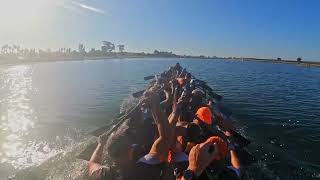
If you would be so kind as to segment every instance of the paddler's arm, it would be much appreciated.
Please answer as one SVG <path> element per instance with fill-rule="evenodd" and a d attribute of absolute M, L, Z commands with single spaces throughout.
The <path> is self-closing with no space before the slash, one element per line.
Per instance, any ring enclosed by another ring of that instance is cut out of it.
<path fill-rule="evenodd" d="M 236 173 L 239 178 L 240 178 L 242 173 L 241 172 L 242 170 L 240 160 L 238 155 L 236 151 L 235 152 L 235 147 L 233 143 L 232 142 L 228 144 L 228 148 L 230 152 L 231 164 L 231 168 L 229 167 L 231 169 Z M 230 132 L 227 131 L 225 132 L 226 136 L 231 136 Z"/>
<path fill-rule="evenodd" d="M 164 91 L 166 98 L 165 100 L 160 103 L 163 108 L 163 109 L 167 109 L 172 103 L 172 95 L 168 90 L 164 90 Z"/>
<path fill-rule="evenodd" d="M 160 161 L 165 161 L 168 153 L 170 144 L 169 140 L 171 135 L 171 131 L 169 127 L 169 123 L 167 119 L 165 117 L 163 112 L 161 111 L 160 106 L 160 99 L 158 94 L 155 94 L 150 97 L 149 101 L 149 105 L 151 109 L 152 115 L 157 125 L 159 136 L 155 141 L 152 146 L 149 152 L 149 154 L 155 154 Z"/>
<path fill-rule="evenodd" d="M 228 144 L 228 148 L 230 151 L 231 160 L 231 164 L 234 168 L 239 169 L 241 168 L 240 160 L 239 159 L 237 153 L 236 153 L 234 144 L 232 142 Z M 231 133 L 228 131 L 226 131 L 225 134 L 228 138 L 229 137 L 231 136 Z"/>
<path fill-rule="evenodd" d="M 168 120 L 171 127 L 175 127 L 179 119 L 179 117 L 181 114 L 181 109 L 183 105 L 187 102 L 188 102 L 189 99 L 186 97 L 182 97 L 178 98 L 178 95 L 176 91 L 178 89 L 174 88 L 175 89 L 174 92 L 173 98 L 172 113 L 169 115 Z"/>
<path fill-rule="evenodd" d="M 163 104 L 165 108 L 168 108 L 171 104 L 172 106 L 173 100 L 173 95 L 175 91 L 175 87 L 177 83 L 174 79 L 173 81 L 169 81 L 171 82 L 165 84 L 164 92 L 166 97 L 166 100 L 162 101 L 161 104 Z"/>
<path fill-rule="evenodd" d="M 151 96 L 149 100 L 149 103 L 152 115 L 154 120 L 157 125 L 158 131 L 160 137 L 164 137 L 168 135 L 168 132 L 167 134 L 169 124 L 166 118 L 165 117 L 164 112 L 161 110 L 160 105 L 160 98 L 158 94 L 155 94 Z"/>
<path fill-rule="evenodd" d="M 96 148 L 89 161 L 88 166 L 89 175 L 90 175 L 95 171 L 102 167 L 101 162 L 102 162 L 102 158 L 104 147 L 106 143 L 107 139 L 107 137 L 103 135 L 100 135 L 98 139 L 98 144 Z"/>
<path fill-rule="evenodd" d="M 237 169 L 240 169 L 241 167 L 240 161 L 236 152 L 234 151 L 236 150 L 230 150 L 231 162 L 232 166 Z"/>
<path fill-rule="evenodd" d="M 204 142 L 193 147 L 190 152 L 189 155 L 189 165 L 187 169 L 184 173 L 182 177 L 176 179 L 183 180 L 193 180 L 197 179 L 211 162 L 215 159 L 218 154 L 217 148 L 218 149 L 217 145 L 211 142 Z M 214 151 L 212 152 L 209 150 L 213 147 Z"/>

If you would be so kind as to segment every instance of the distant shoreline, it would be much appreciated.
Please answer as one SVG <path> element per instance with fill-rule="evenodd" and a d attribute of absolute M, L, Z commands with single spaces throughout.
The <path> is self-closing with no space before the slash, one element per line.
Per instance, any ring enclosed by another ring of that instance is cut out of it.
<path fill-rule="evenodd" d="M 291 64 L 304 67 L 316 67 L 320 68 L 320 62 L 307 61 L 303 61 L 299 62 L 291 60 L 283 60 L 269 59 L 265 59 L 249 58 L 239 58 L 235 59 L 227 59 L 230 60 L 245 61 L 249 61 L 265 63 L 282 64 Z"/>
<path fill-rule="evenodd" d="M 51 62 L 75 61 L 90 60 L 116 59 L 120 59 L 141 58 L 170 58 L 193 59 L 200 59 L 215 60 L 219 59 L 224 60 L 230 60 L 242 62 L 243 61 L 247 61 L 267 63 L 282 64 L 290 64 L 305 67 L 316 67 L 320 68 L 320 62 L 307 61 L 303 61 L 299 62 L 291 60 L 284 60 L 268 59 L 246 58 L 231 58 L 217 57 L 195 56 L 182 56 L 178 55 L 172 56 L 165 56 L 145 55 L 119 55 L 115 56 L 109 56 L 93 57 L 89 56 L 77 57 L 46 57 L 48 58 L 40 57 L 32 57 L 26 58 L 8 57 L 10 58 L 4 57 L 0 57 L 0 66 L 13 65 L 18 65 L 34 63 Z"/>

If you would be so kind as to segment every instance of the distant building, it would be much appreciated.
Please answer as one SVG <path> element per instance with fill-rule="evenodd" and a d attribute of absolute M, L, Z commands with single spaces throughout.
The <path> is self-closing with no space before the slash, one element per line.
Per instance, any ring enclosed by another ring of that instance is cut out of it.
<path fill-rule="evenodd" d="M 85 48 L 83 44 L 79 44 L 78 48 L 78 52 L 82 54 L 86 53 Z"/>
<path fill-rule="evenodd" d="M 169 57 L 176 57 L 177 55 L 171 52 L 163 51 L 154 50 L 153 56 L 154 54 L 154 56 Z"/>

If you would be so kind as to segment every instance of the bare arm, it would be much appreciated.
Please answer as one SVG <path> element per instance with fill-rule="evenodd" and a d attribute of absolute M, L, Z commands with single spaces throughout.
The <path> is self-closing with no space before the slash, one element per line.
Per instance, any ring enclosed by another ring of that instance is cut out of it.
<path fill-rule="evenodd" d="M 105 136 L 100 136 L 98 140 L 98 144 L 96 148 L 89 161 L 88 168 L 89 172 L 89 176 L 90 175 L 95 171 L 102 167 L 101 162 L 102 162 L 102 158 L 104 147 L 106 143 L 107 137 Z"/>
<path fill-rule="evenodd" d="M 164 160 L 165 162 L 168 154 L 169 148 L 169 146 L 170 146 L 168 141 L 170 138 L 170 134 L 169 123 L 167 119 L 165 118 L 164 114 L 161 110 L 159 104 L 159 96 L 157 95 L 153 95 L 150 100 L 150 104 L 152 115 L 157 125 L 159 136 L 155 141 L 152 146 L 149 153 L 156 154 L 159 160 L 163 162 Z"/>
<path fill-rule="evenodd" d="M 240 169 L 241 167 L 240 161 L 237 154 L 234 150 L 230 150 L 231 162 L 232 166 L 235 168 Z"/>
<path fill-rule="evenodd" d="M 178 93 L 176 87 L 174 87 L 173 93 L 172 112 L 169 116 L 168 119 L 170 125 L 174 127 L 175 127 L 175 126 L 179 119 L 179 117 L 181 113 L 181 106 L 183 102 L 186 99 L 180 98 L 178 97 Z"/>
<path fill-rule="evenodd" d="M 165 96 L 166 94 L 166 99 L 160 103 L 163 104 L 165 109 L 167 109 L 172 103 L 172 96 L 171 92 L 169 92 L 166 90 L 164 90 Z"/>
<path fill-rule="evenodd" d="M 198 179 L 195 177 L 199 177 L 201 174 L 206 168 L 214 159 L 217 155 L 218 154 L 217 149 L 217 145 L 211 142 L 205 142 L 194 146 L 191 150 L 189 154 L 189 163 L 188 170 L 190 170 L 194 175 L 195 176 L 194 179 Z M 214 146 L 214 152 L 210 152 L 210 147 L 211 147 Z M 185 180 L 184 176 L 179 179 L 181 180 Z"/>
<path fill-rule="evenodd" d="M 169 124 L 165 117 L 164 113 L 163 112 L 160 107 L 160 100 L 159 95 L 152 95 L 154 96 L 150 97 L 150 102 L 151 111 L 153 118 L 157 125 L 158 131 L 160 137 L 164 137 L 167 136 L 168 132 L 167 132 Z"/>
<path fill-rule="evenodd" d="M 228 148 L 230 151 L 231 160 L 231 164 L 234 168 L 239 169 L 241 166 L 240 161 L 237 154 L 235 150 L 235 147 L 233 143 L 229 143 Z M 226 137 L 230 137 L 231 136 L 231 132 L 227 131 L 225 131 L 225 135 Z"/>
<path fill-rule="evenodd" d="M 162 111 L 161 111 L 159 103 L 159 95 L 153 94 L 150 98 L 149 102 L 152 114 L 153 117 L 157 125 L 159 134 L 159 138 L 154 142 L 151 148 L 149 153 L 156 154 L 160 161 L 162 161 L 162 162 L 167 160 L 168 154 L 170 147 L 173 144 L 173 140 L 175 142 L 174 130 Z M 169 115 L 176 118 L 177 116 L 173 114 L 177 113 L 175 112 L 174 112 Z"/>

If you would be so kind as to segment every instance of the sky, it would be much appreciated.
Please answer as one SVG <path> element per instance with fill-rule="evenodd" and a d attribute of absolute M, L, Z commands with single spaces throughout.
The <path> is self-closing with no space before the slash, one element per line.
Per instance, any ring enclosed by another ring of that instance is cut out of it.
<path fill-rule="evenodd" d="M 18 44 L 24 47 L 57 49 L 63 47 L 76 49 L 79 43 L 83 43 L 87 50 L 100 47 L 103 40 L 111 41 L 117 44 L 124 44 L 127 51 L 139 51 L 152 52 L 156 49 L 163 51 L 172 51 L 178 54 L 205 55 L 270 58 L 295 59 L 300 56 L 305 60 L 320 61 L 320 0 L 309 0 L 305 1 L 299 0 L 0 0 L 0 46 L 7 44 Z"/>

